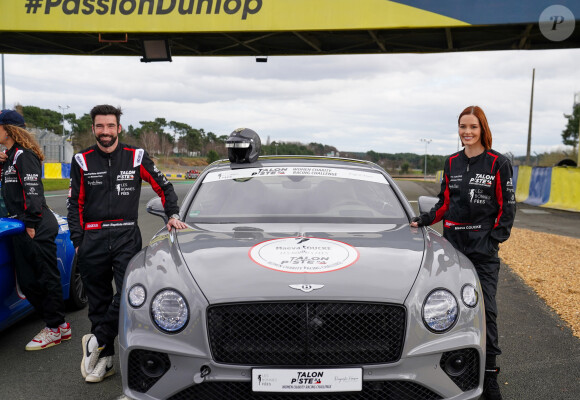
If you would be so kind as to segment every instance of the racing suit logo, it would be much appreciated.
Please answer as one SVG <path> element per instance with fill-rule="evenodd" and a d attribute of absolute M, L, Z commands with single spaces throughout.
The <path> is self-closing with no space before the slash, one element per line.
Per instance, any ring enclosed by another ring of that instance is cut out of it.
<path fill-rule="evenodd" d="M 134 178 L 135 171 L 134 170 L 130 170 L 126 171 L 121 170 L 117 176 L 116 180 L 118 181 L 122 181 L 133 180 Z"/>
<path fill-rule="evenodd" d="M 491 187 L 495 179 L 495 175 L 482 174 L 476 173 L 475 177 L 470 179 L 469 184 L 478 186 Z"/>
<path fill-rule="evenodd" d="M 487 202 L 491 200 L 491 196 L 484 193 L 484 189 L 470 189 L 469 191 L 470 199 L 470 203 L 475 204 L 487 204 Z"/>

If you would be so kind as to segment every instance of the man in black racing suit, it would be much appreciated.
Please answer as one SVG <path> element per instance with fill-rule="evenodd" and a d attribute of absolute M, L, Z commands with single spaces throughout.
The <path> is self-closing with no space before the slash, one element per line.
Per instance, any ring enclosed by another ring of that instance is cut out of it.
<path fill-rule="evenodd" d="M 83 360 L 81 364 L 81 373 L 87 382 L 99 382 L 113 373 L 114 340 L 118 333 L 118 325 L 120 298 L 125 271 L 129 261 L 142 247 L 141 234 L 137 224 L 139 200 L 142 180 L 149 182 L 160 197 L 169 220 L 167 227 L 181 229 L 187 226 L 179 220 L 177 198 L 172 185 L 157 168 L 144 150 L 117 142 L 122 128 L 119 122 L 121 110 L 109 105 L 98 105 L 91 110 L 92 128 L 98 143 L 76 154 L 71 163 L 71 176 L 68 203 L 68 219 L 71 238 L 78 255 L 78 264 L 89 301 L 89 316 L 92 325 L 91 333 L 83 337 Z M 116 291 L 114 295 L 111 280 L 115 281 Z"/>

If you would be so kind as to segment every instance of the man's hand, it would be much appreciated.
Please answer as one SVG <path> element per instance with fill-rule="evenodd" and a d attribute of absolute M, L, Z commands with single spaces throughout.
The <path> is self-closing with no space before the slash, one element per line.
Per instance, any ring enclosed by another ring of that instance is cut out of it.
<path fill-rule="evenodd" d="M 170 218 L 167 224 L 167 228 L 169 232 L 170 230 L 171 232 L 172 228 L 179 229 L 184 229 L 188 227 L 187 224 L 186 224 L 178 219 L 173 217 L 171 218 Z"/>
<path fill-rule="evenodd" d="M 35 229 L 33 228 L 28 228 L 27 226 L 26 231 L 27 233 L 32 240 L 35 236 Z"/>

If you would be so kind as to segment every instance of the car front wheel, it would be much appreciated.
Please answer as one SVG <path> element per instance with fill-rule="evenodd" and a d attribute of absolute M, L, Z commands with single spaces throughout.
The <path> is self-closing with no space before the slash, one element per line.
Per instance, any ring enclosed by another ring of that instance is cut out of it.
<path fill-rule="evenodd" d="M 83 283 L 81 277 L 80 273 L 77 267 L 77 256 L 75 255 L 71 269 L 71 274 L 69 290 L 69 297 L 67 303 L 70 309 L 75 310 L 79 310 L 85 307 L 88 302 L 88 300 Z"/>

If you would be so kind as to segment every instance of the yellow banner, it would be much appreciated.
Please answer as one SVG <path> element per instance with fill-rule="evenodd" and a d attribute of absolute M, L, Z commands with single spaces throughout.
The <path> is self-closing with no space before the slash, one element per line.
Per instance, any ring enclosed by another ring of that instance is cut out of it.
<path fill-rule="evenodd" d="M 568 167 L 553 167 L 552 170 L 550 196 L 549 200 L 543 207 L 580 212 L 580 169 Z"/>
<path fill-rule="evenodd" d="M 0 31 L 90 32 L 106 33 L 191 32 L 289 31 L 296 30 L 346 30 L 414 28 L 465 26 L 467 23 L 431 12 L 385 0 L 2 0 Z"/>
<path fill-rule="evenodd" d="M 61 163 L 44 163 L 44 178 L 49 179 L 61 179 L 62 177 L 62 168 Z"/>
<path fill-rule="evenodd" d="M 516 202 L 524 202 L 529 196 L 530 186 L 532 171 L 532 167 L 526 166 L 521 166 L 521 164 L 518 168 L 517 182 L 516 193 Z"/>

